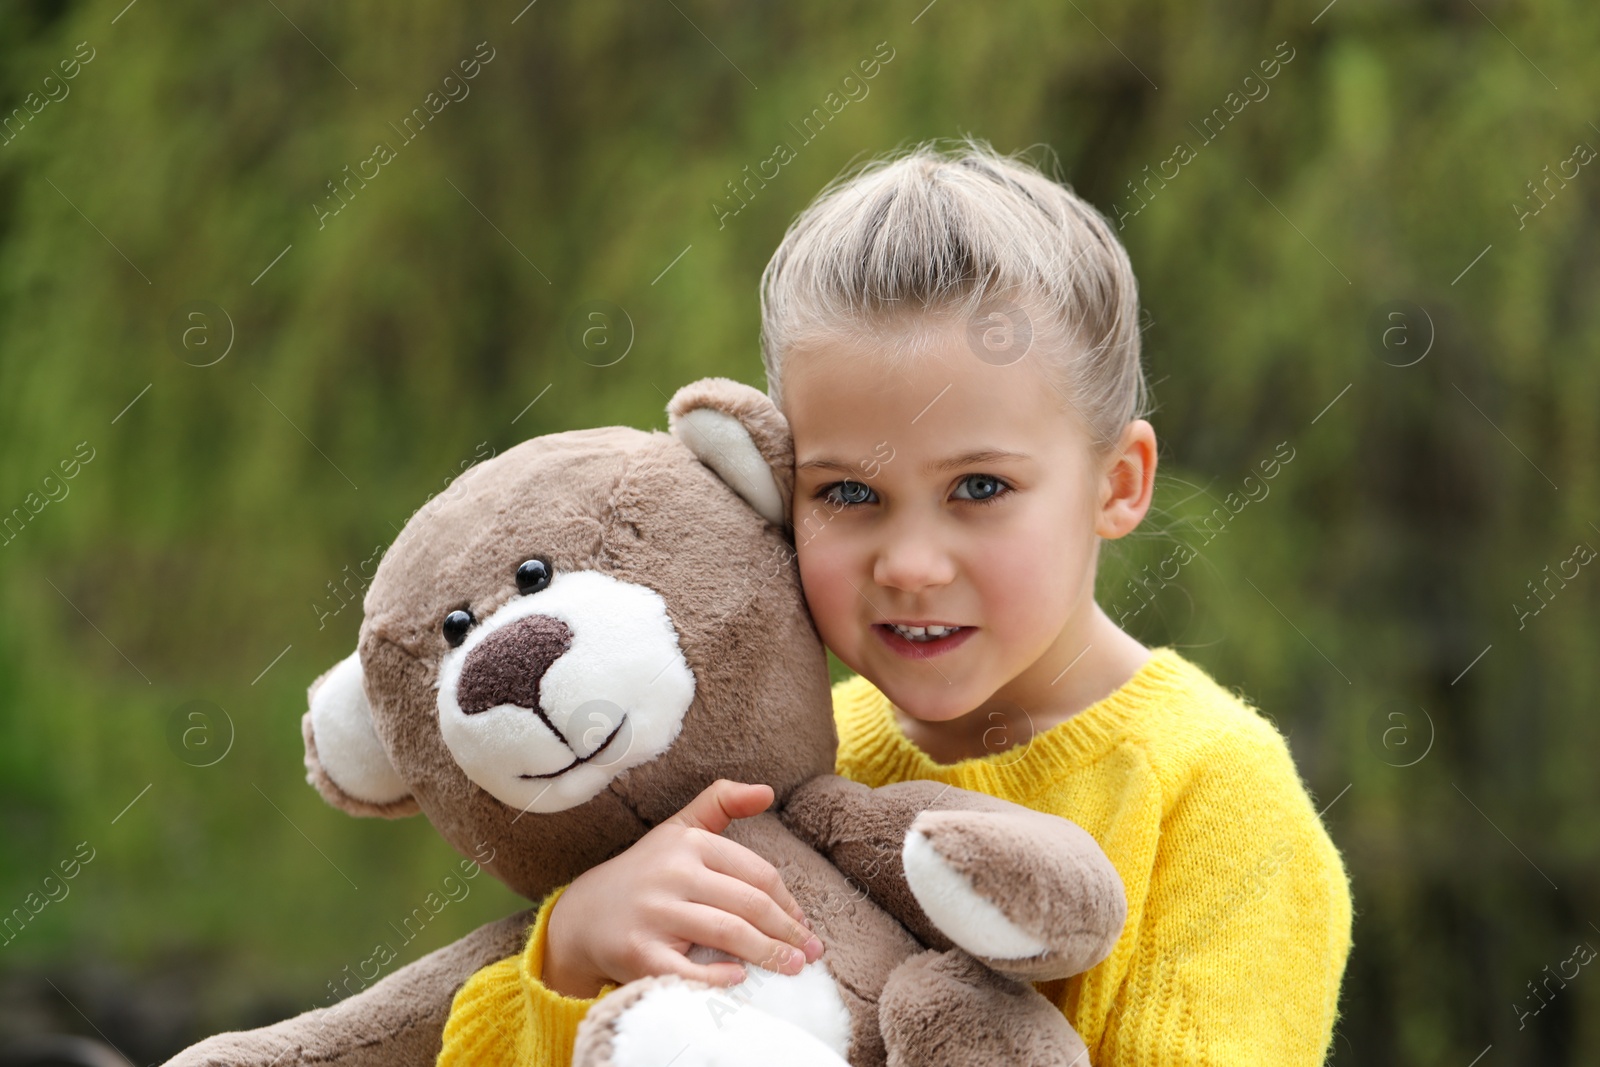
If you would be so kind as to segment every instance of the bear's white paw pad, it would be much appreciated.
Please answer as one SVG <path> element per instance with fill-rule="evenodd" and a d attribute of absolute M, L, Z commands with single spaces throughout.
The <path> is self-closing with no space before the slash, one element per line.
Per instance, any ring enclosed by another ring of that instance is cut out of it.
<path fill-rule="evenodd" d="M 960 947 L 976 956 L 998 960 L 1024 959 L 1040 955 L 1048 949 L 1045 944 L 1015 924 L 998 908 L 974 889 L 969 879 L 951 866 L 923 833 L 914 828 L 908 832 L 902 851 L 904 869 L 912 893 L 934 925 Z"/>
<path fill-rule="evenodd" d="M 678 984 L 665 984 L 643 995 L 615 1020 L 611 1062 L 617 1067 L 745 1067 L 753 1063 L 781 1067 L 849 1067 L 841 1054 L 848 1042 L 848 1016 L 829 975 L 816 962 L 805 969 L 818 968 L 820 975 L 788 978 L 748 965 L 746 983 L 726 989 L 707 989 Z M 763 1008 L 763 1000 L 777 1003 L 813 1000 L 813 1008 L 827 1007 L 823 1029 L 839 1050 L 800 1026 Z M 795 986 L 818 985 L 817 977 L 828 984 L 833 1004 L 826 1004 L 820 989 L 802 990 Z M 760 981 L 760 985 L 740 994 L 741 987 Z"/>

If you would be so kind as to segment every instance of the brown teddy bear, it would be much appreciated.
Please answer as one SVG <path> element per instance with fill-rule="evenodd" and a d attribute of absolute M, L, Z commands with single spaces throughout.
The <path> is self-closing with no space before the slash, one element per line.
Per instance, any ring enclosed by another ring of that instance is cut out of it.
<path fill-rule="evenodd" d="M 1070 822 L 968 791 L 915 780 L 874 790 L 834 775 L 836 741 L 825 655 L 805 608 L 787 525 L 794 457 L 786 421 L 764 393 L 724 378 L 685 385 L 668 404 L 670 434 L 610 426 L 533 438 L 469 470 L 417 512 L 383 558 L 366 595 L 357 651 L 313 682 L 303 723 L 308 778 L 330 803 L 353 814 L 396 818 L 421 811 L 453 846 L 532 901 L 625 849 L 719 778 L 770 784 L 774 806 L 725 832 L 775 865 L 826 949 L 795 977 L 751 967 L 744 985 L 720 990 L 671 976 L 631 982 L 602 999 L 583 1021 L 574 1063 L 620 1067 L 662 1062 L 682 1046 L 675 1064 L 1084 1064 L 1083 1044 L 1061 1013 L 1027 983 L 1077 975 L 1110 954 L 1126 917 L 1119 875 L 1089 835 Z M 425 957 L 344 1001 L 260 1030 L 215 1036 L 178 1056 L 173 1064 L 433 1064 L 454 993 L 480 968 L 521 951 L 534 912 L 524 910 Z"/>

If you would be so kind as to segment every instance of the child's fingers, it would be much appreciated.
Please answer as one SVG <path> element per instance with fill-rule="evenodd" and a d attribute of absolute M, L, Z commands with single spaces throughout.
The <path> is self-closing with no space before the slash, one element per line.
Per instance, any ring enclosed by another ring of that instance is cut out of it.
<path fill-rule="evenodd" d="M 708 964 L 696 964 L 683 955 L 664 945 L 656 944 L 646 951 L 643 959 L 644 973 L 652 976 L 673 974 L 686 979 L 701 981 L 713 986 L 726 987 L 735 985 L 743 981 L 746 976 L 745 967 L 736 961 L 721 961 Z"/>
<path fill-rule="evenodd" d="M 801 949 L 810 961 L 821 955 L 822 945 L 813 933 L 783 910 L 768 893 L 739 879 L 714 871 L 707 871 L 696 886 L 695 899 L 702 904 L 739 916 L 757 930 L 778 943 Z M 758 962 L 757 958 L 741 955 L 743 959 Z M 779 950 L 775 947 L 769 950 L 768 956 Z"/>
<path fill-rule="evenodd" d="M 726 779 L 719 779 L 703 790 L 668 821 L 675 822 L 720 835 L 733 820 L 758 814 L 771 804 L 774 794 L 769 785 L 737 783 Z"/>
<path fill-rule="evenodd" d="M 746 847 L 719 837 L 704 839 L 700 858 L 707 868 L 746 883 L 765 894 L 798 923 L 806 924 L 804 913 L 784 883 L 775 866 Z"/>
<path fill-rule="evenodd" d="M 806 963 L 805 955 L 799 949 L 782 941 L 768 937 L 737 914 L 699 903 L 685 902 L 681 910 L 676 912 L 675 933 L 681 938 L 706 947 L 717 949 L 771 971 L 792 975 L 797 974 Z"/>

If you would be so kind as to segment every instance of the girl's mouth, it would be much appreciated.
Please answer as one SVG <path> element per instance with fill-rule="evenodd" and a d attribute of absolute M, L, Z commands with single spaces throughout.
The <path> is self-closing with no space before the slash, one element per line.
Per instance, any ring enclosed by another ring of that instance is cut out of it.
<path fill-rule="evenodd" d="M 928 659 L 952 650 L 962 644 L 976 632 L 976 627 L 969 626 L 949 627 L 901 627 L 886 623 L 874 623 L 871 628 L 891 650 L 908 659 Z"/>

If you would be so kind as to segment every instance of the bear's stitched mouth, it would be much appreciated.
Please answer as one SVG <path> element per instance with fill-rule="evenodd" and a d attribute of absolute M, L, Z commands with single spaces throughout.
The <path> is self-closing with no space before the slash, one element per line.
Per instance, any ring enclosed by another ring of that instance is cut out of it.
<path fill-rule="evenodd" d="M 441 739 L 468 780 L 511 809 L 545 814 L 568 810 L 592 799 L 616 778 L 662 754 L 673 744 L 694 701 L 696 678 L 682 652 L 665 599 L 653 589 L 595 571 L 571 570 L 556 574 L 546 589 L 507 601 L 484 617 L 464 641 L 442 657 L 436 702 Z"/>
<path fill-rule="evenodd" d="M 616 737 L 627 720 L 627 716 L 623 715 L 611 732 L 597 748 L 587 756 L 575 757 L 571 763 L 556 771 L 538 775 L 524 774 L 519 774 L 517 778 L 525 780 L 535 780 L 556 778 L 580 765 L 593 760 L 603 752 Z"/>

